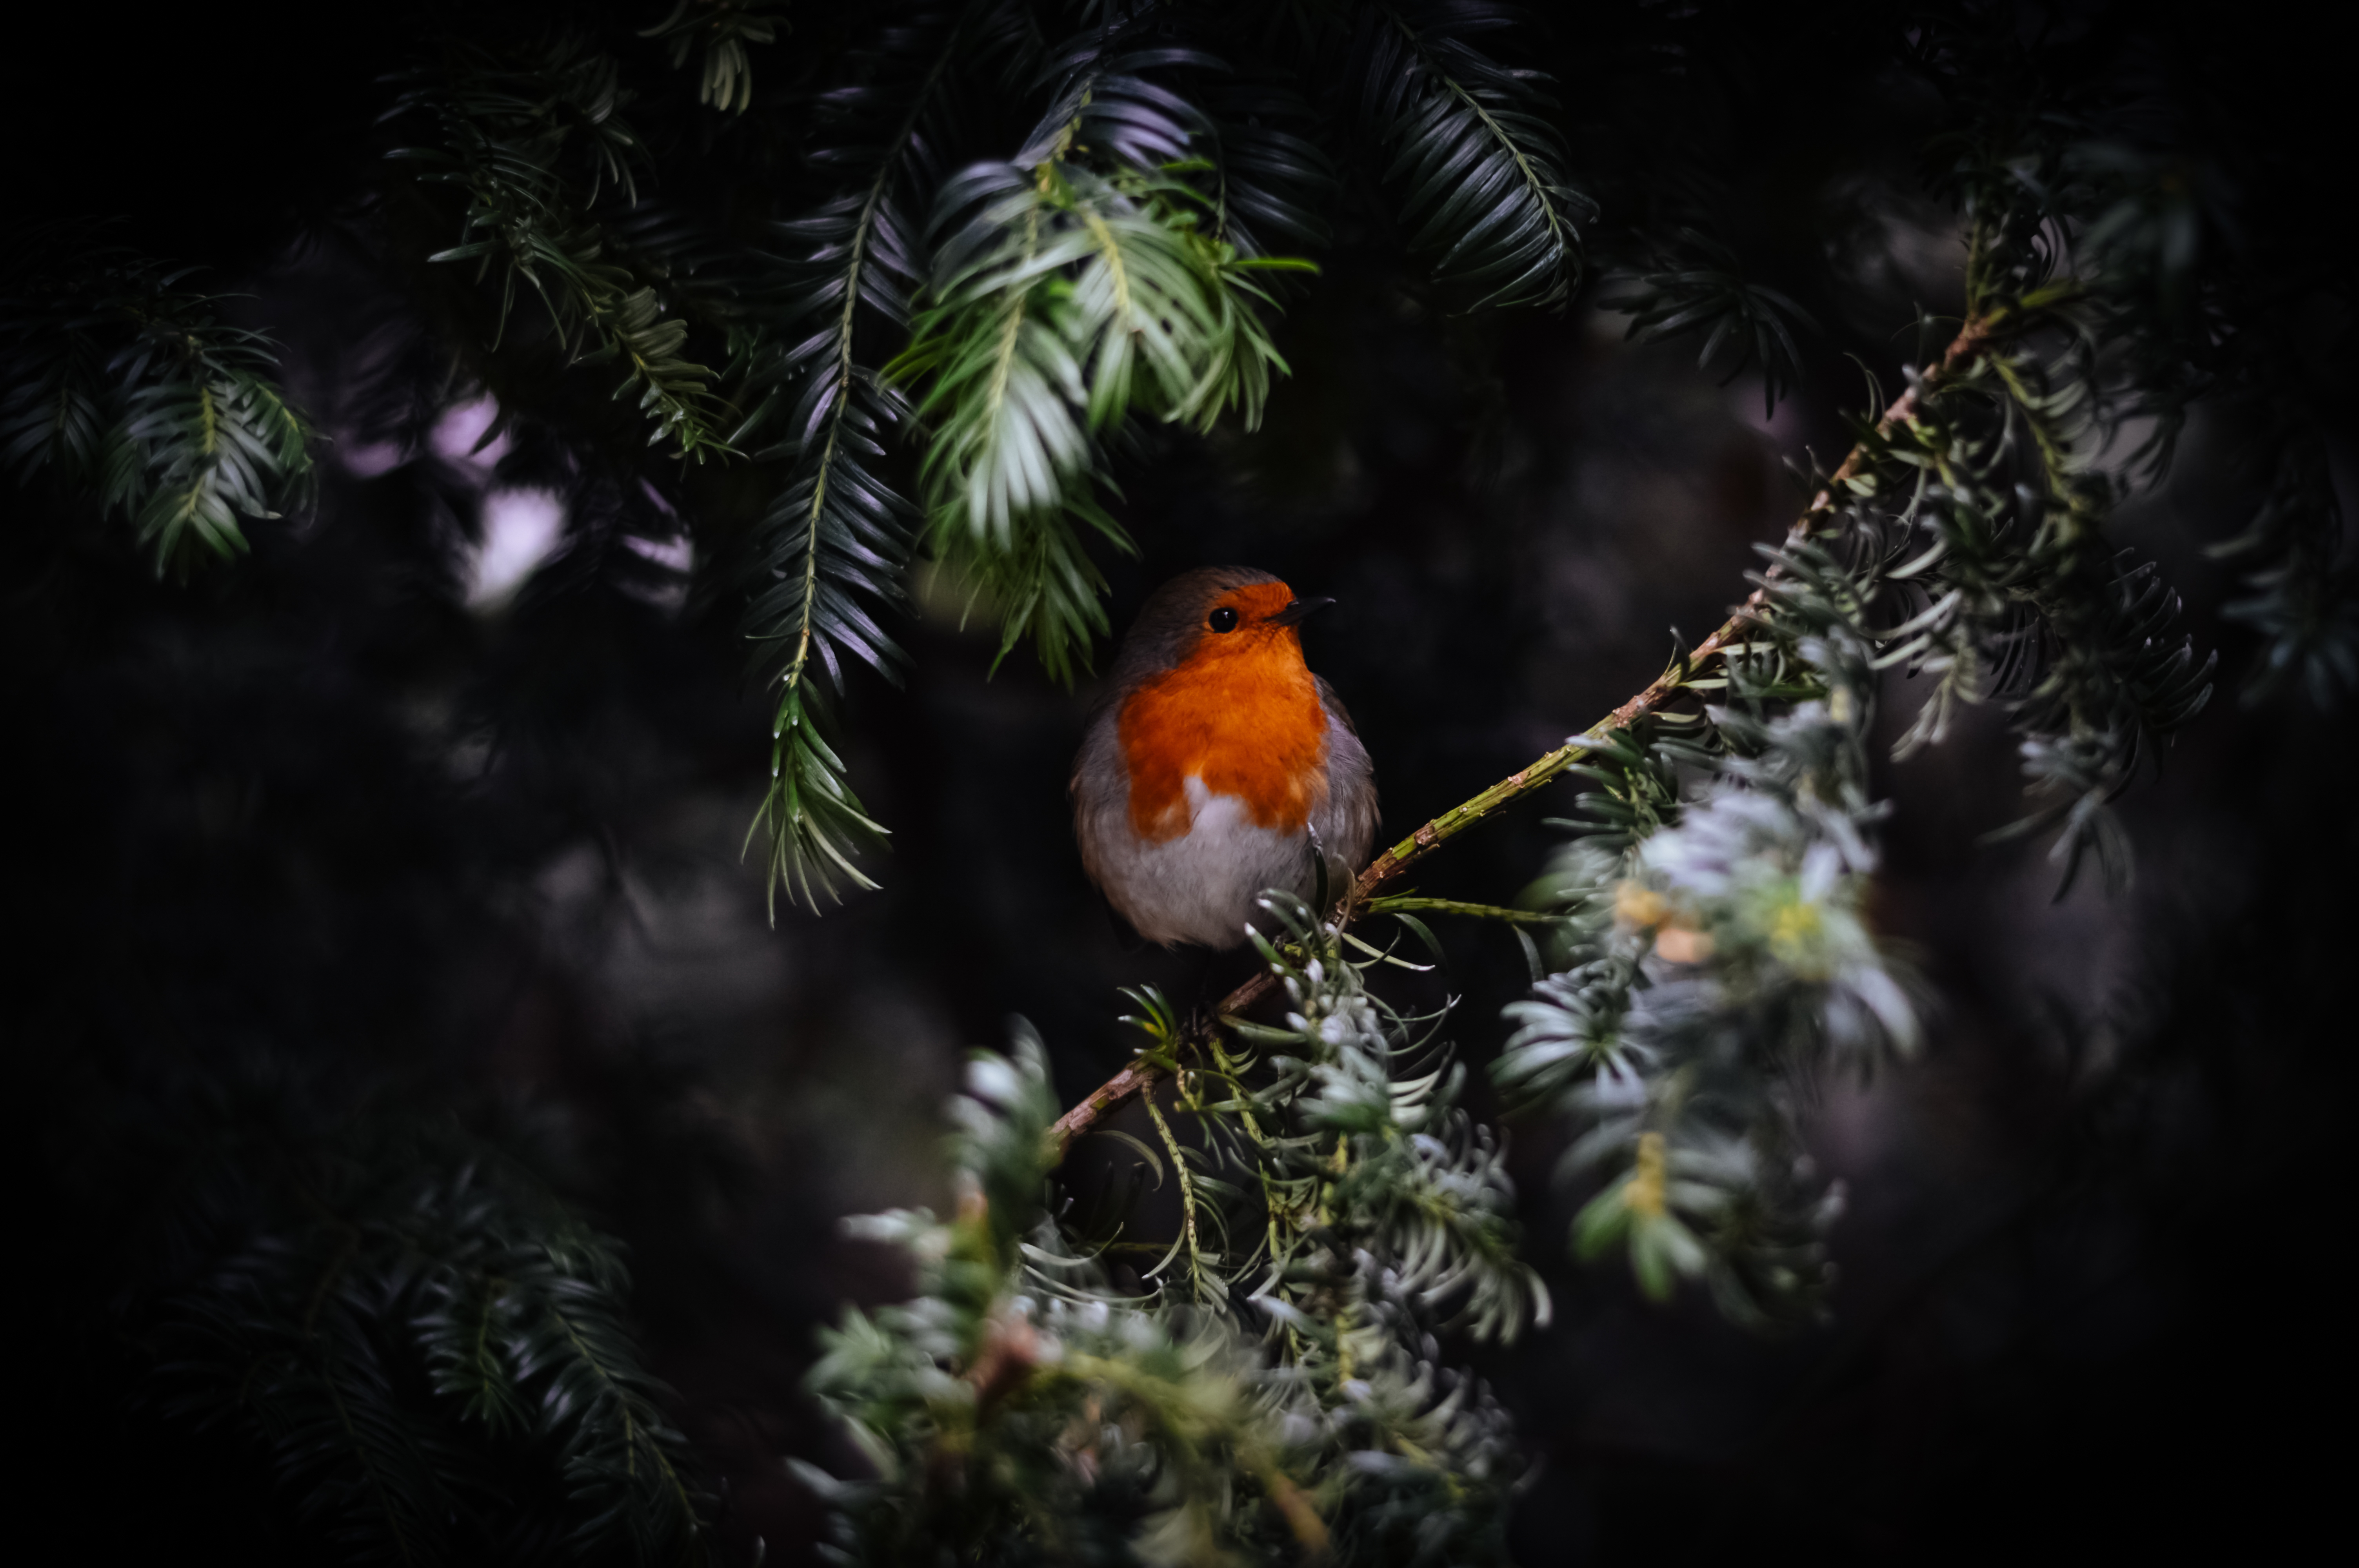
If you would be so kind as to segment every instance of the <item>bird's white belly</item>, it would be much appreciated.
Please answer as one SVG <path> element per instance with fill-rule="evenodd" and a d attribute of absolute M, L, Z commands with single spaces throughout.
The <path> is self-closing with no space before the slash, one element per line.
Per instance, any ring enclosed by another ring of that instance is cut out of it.
<path fill-rule="evenodd" d="M 1109 825 L 1117 842 L 1099 845 L 1108 897 L 1144 937 L 1160 943 L 1188 942 L 1222 949 L 1241 944 L 1257 895 L 1273 887 L 1302 894 L 1310 892 L 1312 871 L 1307 831 L 1283 833 L 1252 824 L 1245 803 L 1234 796 L 1211 794 L 1197 776 L 1183 781 L 1192 823 L 1186 834 L 1158 843 L 1140 840 L 1127 831 L 1127 820 Z"/>

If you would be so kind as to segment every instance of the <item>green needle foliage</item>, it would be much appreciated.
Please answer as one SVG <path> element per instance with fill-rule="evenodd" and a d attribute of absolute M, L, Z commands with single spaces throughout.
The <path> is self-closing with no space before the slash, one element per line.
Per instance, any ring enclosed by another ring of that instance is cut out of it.
<path fill-rule="evenodd" d="M 2267 641 L 2244 691 L 2246 703 L 2258 704 L 2297 680 L 2316 708 L 2332 710 L 2359 688 L 2359 586 L 2342 561 L 2341 504 L 2332 480 L 2324 443 L 2312 432 L 2290 434 L 2279 444 L 2264 499 L 2245 531 L 2211 549 L 2216 558 L 2248 564 L 2245 596 L 2228 604 L 2225 614 L 2255 628 Z"/>
<path fill-rule="evenodd" d="M 2215 167 L 2093 134 L 2070 150 L 2054 178 L 2085 224 L 2080 246 L 2090 262 L 2093 314 L 2099 341 L 2130 358 L 2121 412 L 2155 421 L 2145 449 L 2150 472 L 2159 477 L 2199 401 L 2244 427 L 2250 448 L 2244 466 L 2261 496 L 2245 530 L 2210 548 L 2213 557 L 2243 565 L 2246 593 L 2224 612 L 2261 634 L 2263 646 L 2244 683 L 2248 704 L 2298 685 L 2317 709 L 2332 710 L 2359 688 L 2359 580 L 2341 559 L 2342 515 L 2317 416 L 2292 390 L 2306 380 L 2299 345 L 2318 330 L 2301 312 L 2334 308 L 2332 287 L 2322 274 L 2276 285 L 2238 254 L 2238 223 Z"/>
<path fill-rule="evenodd" d="M 1309 264 L 1245 255 L 1216 232 L 1219 207 L 1185 178 L 1218 167 L 1187 155 L 1209 137 L 1201 114 L 1128 70 L 1172 60 L 1169 52 L 1086 62 L 1067 85 L 1030 146 L 1012 164 L 973 166 L 942 187 L 929 232 L 935 257 L 929 297 L 893 374 L 929 384 L 918 412 L 930 426 L 924 468 L 932 550 L 998 611 L 1004 654 L 1028 637 L 1050 675 L 1070 682 L 1104 626 L 1101 579 L 1074 524 L 1126 550 L 1130 542 L 1092 493 L 1104 475 L 1103 446 L 1133 414 L 1205 429 L 1233 408 L 1249 428 L 1257 425 L 1272 372 L 1285 371 L 1259 312 L 1275 303 L 1252 275 Z"/>
<path fill-rule="evenodd" d="M 722 112 L 743 114 L 752 103 L 753 75 L 750 45 L 773 43 L 782 24 L 776 16 L 781 0 L 677 0 L 669 14 L 638 36 L 664 40 L 674 70 L 683 67 L 692 52 L 700 57 L 698 101 Z"/>
<path fill-rule="evenodd" d="M 841 883 L 873 888 L 852 857 L 885 833 L 863 810 L 826 736 L 813 677 L 821 669 L 840 694 L 847 663 L 861 662 L 889 676 L 900 654 L 879 617 L 901 601 L 915 510 L 883 470 L 888 442 L 908 420 L 906 399 L 876 373 L 875 337 L 904 338 L 924 265 L 919 239 L 923 204 L 955 122 L 951 66 L 970 32 L 962 18 L 934 18 L 886 38 L 868 66 L 866 83 L 832 95 L 827 128 L 843 142 L 823 165 L 850 187 L 806 216 L 777 225 L 795 264 L 788 287 L 737 336 L 735 368 L 756 404 L 732 441 L 767 438 L 755 458 L 788 465 L 788 478 L 762 518 L 755 541 L 756 573 L 745 622 L 777 692 L 772 786 L 756 824 L 770 840 L 770 881 L 809 905 Z"/>
<path fill-rule="evenodd" d="M 1862 426 L 1854 462 L 1765 573 L 1741 639 L 1714 665 L 1675 673 L 1703 703 L 1593 745 L 1580 834 L 1534 893 L 1568 918 L 1560 962 L 1508 1015 L 1519 1026 L 1494 1074 L 1511 1099 L 1556 1108 L 1582 1126 L 1567 1174 L 1614 1172 L 1575 1224 L 1583 1256 L 1621 1248 L 1647 1293 L 1666 1296 L 1680 1276 L 1703 1278 L 1730 1316 L 1760 1324 L 1814 1305 L 1826 1282 L 1820 1238 L 1842 1200 L 1811 1181 L 1793 1089 L 1830 1072 L 1861 1073 L 1915 1048 L 1921 1033 L 1909 982 L 1868 931 L 1863 903 L 1876 860 L 1865 751 L 1880 669 L 1896 665 L 1932 678 L 1924 705 L 1897 746 L 1902 754 L 1941 741 L 1960 704 L 1998 701 L 2017 730 L 2033 810 L 2004 836 L 2054 831 L 2060 895 L 2092 852 L 2116 883 L 2129 875 L 2128 845 L 2108 808 L 2147 758 L 2209 698 L 2213 664 L 2171 631 L 2177 604 L 2153 571 L 2110 546 L 2102 529 L 2119 483 L 2095 463 L 2111 417 L 2138 394 L 2107 376 L 2081 281 L 2054 276 L 2053 202 L 2038 183 L 1970 166 L 1969 320 L 1955 348 L 1916 381 L 1908 416 Z"/>
<path fill-rule="evenodd" d="M 436 143 L 397 148 L 388 155 L 412 168 L 419 181 L 464 195 L 457 243 L 427 256 L 429 264 L 475 263 L 474 276 L 496 287 L 492 347 L 508 331 L 522 285 L 529 287 L 569 364 L 622 368 L 614 396 L 636 393 L 638 409 L 650 422 L 649 444 L 669 440 L 683 457 L 726 451 L 727 410 L 712 390 L 712 372 L 685 357 L 687 323 L 669 316 L 664 290 L 617 258 L 593 211 L 603 192 L 634 207 L 648 160 L 644 144 L 622 114 L 633 96 L 620 85 L 616 63 L 571 35 L 560 35 L 519 64 L 471 46 L 452 45 L 440 68 L 412 72 L 389 114 L 406 127 L 416 120 L 433 126 Z"/>
<path fill-rule="evenodd" d="M 239 519 L 275 520 L 281 506 L 299 500 L 310 466 L 310 428 L 276 385 L 276 346 L 262 333 L 218 322 L 219 298 L 181 288 L 191 269 L 173 269 L 97 243 L 89 232 L 28 235 L 8 259 L 0 289 L 0 458 L 22 482 L 43 479 L 61 493 L 87 495 L 96 509 L 124 514 L 158 573 L 185 576 L 206 558 L 234 556 L 248 547 Z"/>
<path fill-rule="evenodd" d="M 972 169 L 943 190 L 933 297 L 896 373 L 930 383 L 918 413 L 932 424 L 924 470 L 934 551 L 998 608 L 1003 654 L 1028 637 L 1052 676 L 1070 681 L 1103 623 L 1102 579 L 1083 549 L 1076 521 L 1122 549 L 1130 542 L 1090 492 L 1103 466 L 1100 446 L 1132 412 L 1205 428 L 1231 407 L 1256 425 L 1272 371 L 1284 369 L 1256 308 L 1272 303 L 1250 274 L 1292 264 L 1237 256 L 1234 246 L 1199 232 L 1206 203 L 1180 178 L 1128 172 L 1106 178 L 1069 163 L 1061 151 L 1027 170 L 1016 166 Z"/>
<path fill-rule="evenodd" d="M 908 1305 L 846 1316 L 810 1378 L 812 1390 L 846 1424 L 876 1472 L 870 1481 L 804 1473 L 836 1509 L 843 1560 L 885 1563 L 945 1548 L 962 1556 L 1099 1563 L 1295 1562 L 1322 1554 L 1373 1564 L 1502 1561 L 1503 1505 L 1519 1467 L 1503 1413 L 1470 1375 L 1438 1363 L 1437 1328 L 1508 1340 L 1549 1310 L 1544 1289 L 1516 1255 L 1509 1186 L 1495 1142 L 1454 1106 L 1460 1074 L 1367 991 L 1360 962 L 1298 902 L 1272 898 L 1268 921 L 1288 947 L 1263 946 L 1294 1008 L 1285 1027 L 1243 1030 L 1254 1055 L 1213 1044 L 1154 1122 L 1184 1200 L 1180 1234 L 1144 1271 L 1148 1290 L 1126 1294 L 1108 1283 L 1103 1261 L 1136 1248 L 1120 1236 L 1082 1244 L 1049 1217 L 1047 1132 L 1057 1112 L 1037 1043 L 1020 1032 L 1015 1058 L 978 1057 L 952 1151 L 963 1196 L 953 1221 L 906 1211 L 853 1223 L 861 1234 L 906 1246 L 919 1267 L 920 1294 Z M 1141 992 L 1151 1058 L 1177 1045 L 1169 1008 Z M 1245 1082 L 1257 1059 L 1274 1070 L 1266 1084 Z"/>
<path fill-rule="evenodd" d="M 1383 178 L 1400 191 L 1400 217 L 1413 253 L 1423 258 L 1437 282 L 1471 299 L 1473 308 L 1525 305 L 1561 308 L 1582 279 L 1582 254 L 1579 225 L 1593 205 L 1568 179 L 1564 143 L 1540 75 L 1503 67 L 1476 46 L 1474 38 L 1511 28 L 1518 18 L 1506 7 L 1445 0 L 1438 5 L 1369 5 L 1359 8 L 1354 65 L 1362 129 L 1387 160 Z"/>
<path fill-rule="evenodd" d="M 125 1197 L 125 1229 L 162 1269 L 119 1304 L 116 1329 L 149 1358 L 151 1411 L 169 1437 L 219 1466 L 226 1454 L 263 1472 L 304 1541 L 342 1561 L 408 1563 L 456 1560 L 703 1563 L 709 1503 L 683 1441 L 666 1421 L 623 1306 L 629 1281 L 615 1249 L 504 1154 L 451 1129 L 399 1114 L 327 1115 L 304 1084 L 267 1073 L 207 1099 L 125 1120 L 103 1180 Z"/>
<path fill-rule="evenodd" d="M 809 1377 L 812 1391 L 842 1418 L 877 1472 L 874 1481 L 840 1482 L 806 1469 L 805 1476 L 837 1509 L 842 1560 L 888 1563 L 946 1548 L 962 1557 L 1041 1556 L 1082 1561 L 1129 1561 L 1133 1546 L 1157 1560 L 1196 1561 L 1322 1529 L 1290 1478 L 1287 1440 L 1267 1399 L 1254 1388 L 1251 1350 L 1214 1317 L 1158 1315 L 1104 1290 L 1092 1261 L 1066 1249 L 1041 1208 L 1043 1137 L 1057 1110 L 1037 1043 L 1020 1035 L 1015 1060 L 981 1055 L 956 1111 L 960 1214 L 948 1223 L 919 1210 L 853 1222 L 860 1234 L 908 1247 L 921 1271 L 917 1300 L 870 1317 L 850 1312 Z"/>
<path fill-rule="evenodd" d="M 1744 277 L 1740 262 L 1732 249 L 1684 225 L 1676 232 L 1677 251 L 1637 276 L 1629 292 L 1601 303 L 1632 317 L 1625 336 L 1641 343 L 1700 334 L 1704 341 L 1696 363 L 1701 370 L 1726 359 L 1730 380 L 1756 364 L 1762 373 L 1765 414 L 1799 380 L 1801 355 L 1795 331 L 1816 333 L 1820 328 L 1810 313 L 1784 293 Z"/>
<path fill-rule="evenodd" d="M 1866 795 L 1866 740 L 1876 694 L 1873 652 L 1851 573 L 1820 546 L 1789 549 L 1753 637 L 1716 675 L 1690 684 L 1723 697 L 1701 716 L 1703 740 L 1660 729 L 1600 749 L 1583 773 L 1605 787 L 1538 891 L 1568 916 L 1561 963 L 1508 1011 L 1517 1028 L 1494 1074 L 1512 1102 L 1553 1105 L 1583 1128 L 1566 1157 L 1569 1177 L 1613 1173 L 1574 1222 L 1581 1256 L 1622 1249 L 1647 1294 L 1666 1297 L 1680 1276 L 1703 1278 L 1733 1320 L 1756 1325 L 1814 1308 L 1827 1282 L 1821 1233 L 1841 1209 L 1841 1192 L 1817 1192 L 1798 1128 L 1796 1095 L 1827 1073 L 1863 1074 L 1917 1047 L 1922 1033 L 1908 979 L 1871 935 L 1864 914 L 1878 811 Z M 1701 790 L 1681 792 L 1680 772 L 1708 762 Z"/>

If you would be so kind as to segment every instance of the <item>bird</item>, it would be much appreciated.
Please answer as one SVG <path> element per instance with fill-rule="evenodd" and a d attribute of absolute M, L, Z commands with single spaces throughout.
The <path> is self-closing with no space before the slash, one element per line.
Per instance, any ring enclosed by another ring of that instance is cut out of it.
<path fill-rule="evenodd" d="M 1225 950 L 1244 944 L 1256 898 L 1268 889 L 1312 896 L 1322 854 L 1336 878 L 1348 876 L 1365 858 L 1379 815 L 1373 763 L 1340 699 L 1304 663 L 1299 625 L 1332 600 L 1298 598 L 1288 584 L 1264 570 L 1234 566 L 1198 568 L 1165 582 L 1144 604 L 1116 655 L 1104 697 L 1090 719 L 1070 782 L 1083 868 L 1116 912 L 1147 941 Z"/>

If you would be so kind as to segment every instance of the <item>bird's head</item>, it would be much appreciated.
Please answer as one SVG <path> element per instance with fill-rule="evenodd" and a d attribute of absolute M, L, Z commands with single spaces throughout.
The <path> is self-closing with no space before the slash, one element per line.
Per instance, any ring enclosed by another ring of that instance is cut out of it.
<path fill-rule="evenodd" d="M 1181 575 L 1160 587 L 1143 608 L 1125 643 L 1115 673 L 1117 684 L 1125 687 L 1170 671 L 1243 675 L 1260 667 L 1290 673 L 1303 669 L 1299 627 L 1308 617 L 1333 602 L 1331 599 L 1299 599 L 1288 584 L 1265 572 L 1245 568 L 1209 568 Z"/>

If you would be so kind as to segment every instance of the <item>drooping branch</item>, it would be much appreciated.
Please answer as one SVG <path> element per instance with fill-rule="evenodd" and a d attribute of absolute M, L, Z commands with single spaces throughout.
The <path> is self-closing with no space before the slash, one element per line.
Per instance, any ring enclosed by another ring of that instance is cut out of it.
<path fill-rule="evenodd" d="M 1756 589 L 1723 624 L 1639 693 L 1586 730 L 1462 804 L 1423 824 L 1370 862 L 1336 902 L 1330 918 L 1347 925 L 1380 890 L 1432 850 L 1562 773 L 1589 752 L 1589 742 L 1627 727 L 1661 708 L 1740 637 L 1767 601 L 1767 589 Z M 1969 319 L 1937 363 L 1919 376 L 1879 416 L 1874 437 L 1856 443 L 1788 532 L 1788 544 L 1801 542 L 1836 505 L 1841 492 L 1868 467 L 1884 438 L 1914 420 L 1925 399 L 1962 374 L 1998 337 L 2006 323 L 2003 314 Z M 1150 1087 L 1168 1069 L 1141 1056 L 1065 1112 L 1050 1130 L 1049 1138 L 1059 1155 L 1113 1109 Z M 1240 1015 L 1267 994 L 1277 982 L 1266 969 L 1236 988 L 1219 1004 L 1217 1017 Z"/>

